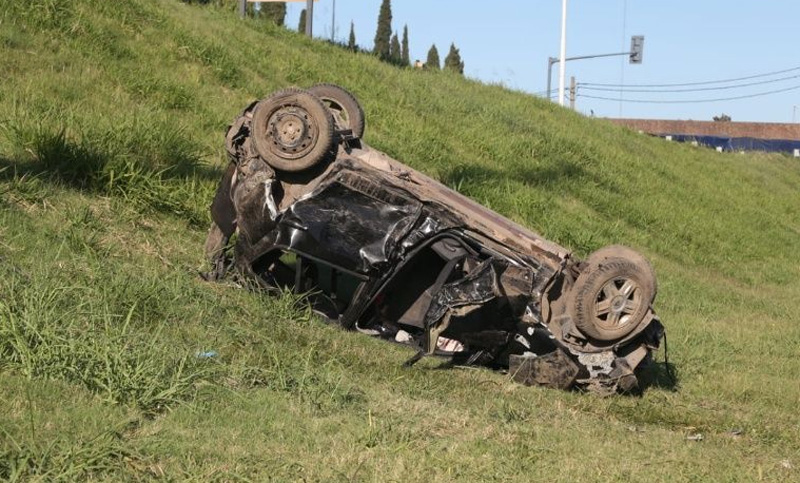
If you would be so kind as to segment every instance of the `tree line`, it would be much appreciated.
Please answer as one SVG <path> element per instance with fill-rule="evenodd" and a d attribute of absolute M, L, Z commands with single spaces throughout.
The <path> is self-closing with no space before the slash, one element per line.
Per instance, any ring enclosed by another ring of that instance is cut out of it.
<path fill-rule="evenodd" d="M 397 32 L 392 33 L 392 26 L 391 0 L 382 0 L 378 20 L 373 52 L 382 60 L 400 66 L 409 66 L 410 62 L 408 42 L 408 25 L 403 26 L 402 44 L 399 40 Z M 461 58 L 459 49 L 452 43 L 449 52 L 445 59 L 444 68 L 463 75 L 464 69 L 464 63 Z M 434 43 L 429 50 L 424 67 L 434 70 L 442 69 L 438 51 Z M 355 37 L 352 22 L 351 24 L 350 40 L 355 45 Z"/>
<path fill-rule="evenodd" d="M 411 66 L 409 47 L 408 26 L 404 25 L 401 38 L 392 28 L 392 21 L 391 0 L 383 0 L 379 12 L 373 50 L 371 52 L 384 62 L 403 67 Z M 439 70 L 444 69 L 464 75 L 464 62 L 461 57 L 459 49 L 452 43 L 442 66 L 436 44 L 432 45 L 428 51 L 425 63 L 415 62 L 415 67 L 420 67 L 431 70 Z M 250 17 L 263 19 L 279 26 L 285 26 L 287 9 L 285 2 L 259 2 L 257 7 L 252 3 L 248 2 L 245 13 Z M 186 3 L 209 4 L 231 8 L 238 8 L 240 0 L 182 0 Z M 353 22 L 351 22 L 347 44 L 336 44 L 353 51 L 362 51 L 357 44 Z M 306 8 L 300 14 L 298 25 L 298 32 L 304 32 L 306 27 Z"/>

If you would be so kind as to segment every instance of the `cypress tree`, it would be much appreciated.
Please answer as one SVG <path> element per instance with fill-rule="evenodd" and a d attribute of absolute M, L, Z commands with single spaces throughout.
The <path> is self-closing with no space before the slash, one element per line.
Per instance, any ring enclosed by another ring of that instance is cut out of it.
<path fill-rule="evenodd" d="M 282 2 L 262 2 L 260 5 L 259 15 L 268 20 L 273 22 L 279 26 L 284 26 L 286 13 L 286 4 Z"/>
<path fill-rule="evenodd" d="M 402 42 L 401 62 L 403 66 L 408 66 L 410 63 L 409 45 L 408 34 L 408 29 L 407 25 L 404 26 Z"/>
<path fill-rule="evenodd" d="M 351 20 L 351 26 L 348 43 L 348 49 L 349 49 L 355 52 L 357 49 L 356 39 L 354 29 L 354 24 Z"/>
<path fill-rule="evenodd" d="M 438 51 L 434 43 L 431 47 L 428 52 L 425 66 L 430 69 L 440 70 L 440 61 Z"/>
<path fill-rule="evenodd" d="M 458 73 L 463 75 L 464 69 L 464 63 L 461 59 L 459 49 L 456 48 L 454 44 L 451 44 L 450 50 L 444 61 L 444 68 Z"/>
<path fill-rule="evenodd" d="M 377 27 L 374 44 L 374 53 L 382 60 L 388 60 L 391 58 L 390 53 L 390 43 L 392 32 L 391 23 L 392 17 L 390 0 L 383 0 L 380 8 Z"/>
<path fill-rule="evenodd" d="M 402 57 L 401 47 L 399 39 L 397 33 L 394 33 L 391 39 L 390 48 L 390 62 L 397 65 L 400 65 Z"/>
<path fill-rule="evenodd" d="M 298 32 L 303 33 L 305 32 L 306 28 L 306 9 L 302 9 L 299 20 L 298 28 Z"/>

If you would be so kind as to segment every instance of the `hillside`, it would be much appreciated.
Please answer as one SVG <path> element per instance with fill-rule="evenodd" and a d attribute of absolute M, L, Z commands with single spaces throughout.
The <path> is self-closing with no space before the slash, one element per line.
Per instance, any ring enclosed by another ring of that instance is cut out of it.
<path fill-rule="evenodd" d="M 783 155 L 725 154 L 666 142 L 572 113 L 539 99 L 443 73 L 402 70 L 255 20 L 240 21 L 231 10 L 186 5 L 176 0 L 0 0 L 0 323 L 0 479 L 49 481 L 154 479 L 212 481 L 474 481 L 497 480 L 594 481 L 800 481 L 800 384 L 800 162 Z M 409 351 L 321 324 L 291 295 L 271 299 L 233 283 L 209 284 L 199 279 L 209 204 L 224 164 L 222 133 L 232 118 L 251 101 L 290 85 L 308 86 L 318 82 L 340 83 L 359 97 L 367 116 L 366 142 L 582 255 L 611 242 L 633 246 L 651 258 L 660 279 L 656 309 L 668 330 L 669 358 L 679 380 L 673 387 L 662 374 L 641 397 L 602 397 L 515 385 L 505 375 L 485 370 L 439 370 L 440 360 L 425 360 L 410 370 L 402 367 Z"/>

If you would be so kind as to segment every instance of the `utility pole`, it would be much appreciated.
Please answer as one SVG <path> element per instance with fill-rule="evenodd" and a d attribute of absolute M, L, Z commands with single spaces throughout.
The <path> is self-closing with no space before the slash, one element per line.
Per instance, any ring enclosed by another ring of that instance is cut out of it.
<path fill-rule="evenodd" d="M 796 121 L 796 114 L 798 107 L 799 106 L 795 105 L 793 106 L 792 123 L 795 123 Z"/>
<path fill-rule="evenodd" d="M 570 109 L 575 110 L 576 92 L 576 78 L 573 76 L 571 76 L 569 95 L 570 99 Z"/>
<path fill-rule="evenodd" d="M 247 0 L 240 0 L 239 5 L 239 10 L 240 16 L 241 18 L 245 18 L 246 14 L 246 6 Z"/>
<path fill-rule="evenodd" d="M 563 106 L 564 104 L 565 82 L 565 76 L 566 72 L 565 68 L 566 62 L 566 27 L 567 5 L 567 0 L 562 0 L 562 11 L 561 34 L 560 56 L 559 87 L 559 104 Z"/>
<path fill-rule="evenodd" d="M 335 18 L 336 4 L 336 0 L 333 0 L 332 10 L 332 14 L 331 35 L 331 43 L 335 42 Z"/>
<path fill-rule="evenodd" d="M 306 17 L 306 25 L 305 34 L 309 37 L 313 37 L 313 6 L 314 0 L 307 0 Z"/>

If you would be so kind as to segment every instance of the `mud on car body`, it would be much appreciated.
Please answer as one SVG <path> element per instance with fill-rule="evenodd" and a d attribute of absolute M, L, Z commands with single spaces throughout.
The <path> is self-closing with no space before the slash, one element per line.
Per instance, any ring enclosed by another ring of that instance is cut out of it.
<path fill-rule="evenodd" d="M 440 354 L 452 356 L 455 362 L 507 369 L 518 382 L 568 389 L 577 387 L 608 392 L 631 390 L 637 386 L 635 369 L 647 361 L 662 339 L 663 327 L 651 308 L 657 291 L 655 272 L 643 256 L 624 246 L 611 246 L 596 251 L 585 260 L 577 260 L 566 250 L 363 143 L 364 113 L 354 96 L 338 86 L 324 84 L 305 89 L 282 90 L 245 108 L 226 132 L 226 148 L 231 161 L 211 206 L 213 222 L 206 244 L 206 253 L 215 267 L 209 277 L 221 277 L 231 266 L 266 288 L 287 287 L 309 295 L 310 304 L 327 320 L 361 332 L 413 346 L 423 355 Z"/>

